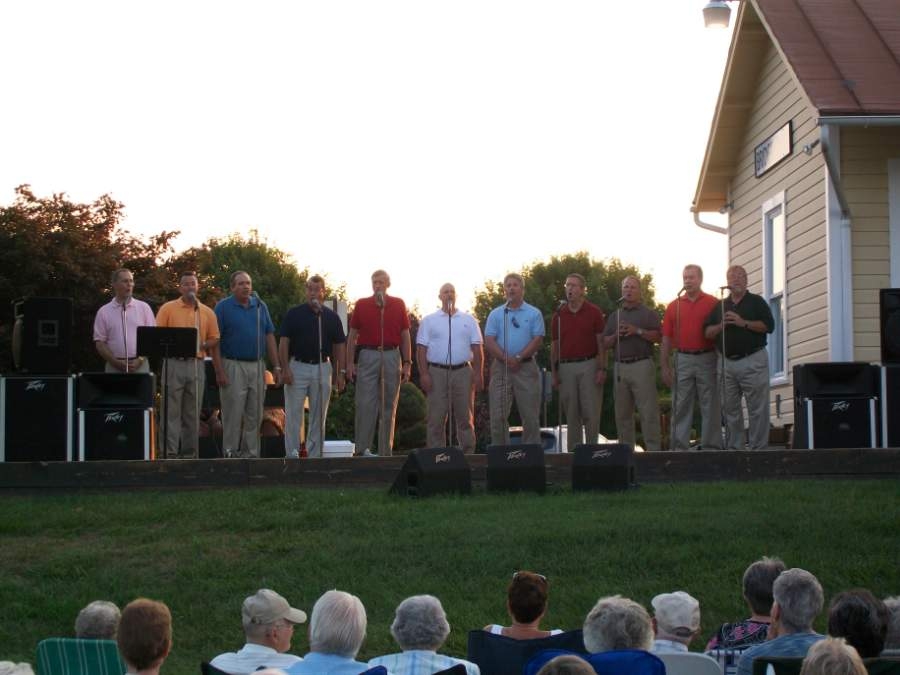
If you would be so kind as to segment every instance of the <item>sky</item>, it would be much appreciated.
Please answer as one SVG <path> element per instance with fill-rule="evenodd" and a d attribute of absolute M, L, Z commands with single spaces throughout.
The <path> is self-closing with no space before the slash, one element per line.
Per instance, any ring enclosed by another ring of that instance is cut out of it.
<path fill-rule="evenodd" d="M 459 307 L 467 308 L 484 283 L 555 255 L 585 251 L 598 261 L 615 257 L 653 275 L 658 300 L 670 300 L 681 287 L 681 267 L 690 262 L 704 266 L 707 292 L 721 285 L 727 263 L 726 236 L 696 228 L 690 211 L 727 55 L 730 32 L 703 29 L 702 1 L 498 0 L 184 1 L 31 0 L 0 4 L 0 72 L 6 93 L 0 111 L 0 205 L 13 202 L 15 186 L 28 182 L 39 196 L 63 191 L 75 201 L 91 201 L 105 193 L 126 204 L 123 228 L 139 236 L 179 229 L 176 249 L 251 230 L 330 282 L 346 284 L 351 299 L 371 294 L 370 272 L 382 267 L 392 275 L 392 292 L 425 313 L 438 307 L 437 290 L 446 280 L 456 284 Z M 717 213 L 703 218 L 724 226 Z"/>

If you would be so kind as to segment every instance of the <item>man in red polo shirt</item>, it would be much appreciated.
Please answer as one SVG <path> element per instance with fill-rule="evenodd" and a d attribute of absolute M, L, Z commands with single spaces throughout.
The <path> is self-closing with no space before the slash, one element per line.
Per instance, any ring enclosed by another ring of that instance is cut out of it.
<path fill-rule="evenodd" d="M 348 341 L 348 379 L 356 383 L 355 443 L 357 455 L 371 455 L 376 425 L 379 421 L 378 452 L 379 456 L 390 456 L 392 452 L 395 418 L 401 382 L 409 381 L 411 369 L 411 348 L 409 315 L 403 300 L 387 295 L 391 277 L 383 270 L 377 270 L 371 275 L 373 296 L 357 300 L 352 313 Z"/>
<path fill-rule="evenodd" d="M 672 450 L 689 450 L 695 397 L 699 399 L 702 420 L 701 437 L 701 448 L 720 450 L 723 446 L 719 393 L 716 374 L 716 354 L 713 341 L 704 336 L 704 321 L 716 307 L 717 299 L 701 290 L 703 272 L 699 265 L 689 264 L 683 269 L 683 290 L 668 306 L 664 315 L 661 351 L 661 365 L 663 381 L 672 389 L 674 409 L 670 432 Z M 674 371 L 670 360 L 670 354 L 676 350 Z"/>
<path fill-rule="evenodd" d="M 596 443 L 598 439 L 603 397 L 603 388 L 606 378 L 606 352 L 602 338 L 606 320 L 599 307 L 586 300 L 586 280 L 581 274 L 572 273 L 567 276 L 565 284 L 566 301 L 553 316 L 551 328 L 551 366 L 553 378 L 553 386 L 559 390 L 561 404 L 567 424 L 567 448 L 570 452 L 580 443 Z"/>

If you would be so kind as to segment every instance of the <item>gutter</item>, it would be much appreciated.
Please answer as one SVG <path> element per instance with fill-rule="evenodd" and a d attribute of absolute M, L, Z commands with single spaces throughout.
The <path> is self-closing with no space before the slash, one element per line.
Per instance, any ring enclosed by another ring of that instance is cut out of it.
<path fill-rule="evenodd" d="M 900 126 L 900 115 L 876 115 L 862 116 L 847 115 L 843 116 L 829 116 L 817 118 L 817 125 L 820 126 L 832 125 L 837 126 L 861 126 L 865 127 L 874 126 Z"/>
<path fill-rule="evenodd" d="M 695 225 L 703 229 L 726 235 L 728 234 L 728 229 L 723 227 L 711 224 L 700 220 L 700 212 L 691 207 L 691 212 L 692 212 Z"/>

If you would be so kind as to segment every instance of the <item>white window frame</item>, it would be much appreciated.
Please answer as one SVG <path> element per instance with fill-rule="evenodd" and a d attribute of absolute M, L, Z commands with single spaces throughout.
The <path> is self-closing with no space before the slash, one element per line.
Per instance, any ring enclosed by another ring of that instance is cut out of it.
<path fill-rule="evenodd" d="M 782 277 L 784 285 L 780 292 L 781 317 L 775 317 L 775 332 L 781 331 L 779 337 L 782 345 L 782 359 L 780 364 L 773 361 L 772 344 L 774 333 L 768 336 L 767 347 L 769 354 L 770 385 L 780 385 L 789 383 L 787 328 L 788 321 L 787 300 L 787 245 L 786 236 L 787 224 L 785 191 L 776 194 L 764 202 L 761 208 L 761 221 L 763 246 L 762 259 L 763 298 L 770 307 L 773 299 L 780 295 L 772 293 L 771 278 L 773 247 L 772 237 L 779 235 L 782 239 L 782 249 L 784 259 L 780 261 Z M 783 225 L 779 233 L 770 233 L 770 214 L 779 209 Z"/>

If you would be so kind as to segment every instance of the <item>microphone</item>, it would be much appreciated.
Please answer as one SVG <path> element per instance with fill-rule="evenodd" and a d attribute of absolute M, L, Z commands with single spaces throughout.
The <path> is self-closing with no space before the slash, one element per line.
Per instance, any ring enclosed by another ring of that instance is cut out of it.
<path fill-rule="evenodd" d="M 198 300 L 196 295 L 193 291 L 187 294 L 187 300 L 194 305 L 195 311 L 198 311 L 199 307 L 198 306 Z"/>
<path fill-rule="evenodd" d="M 678 292 L 676 297 L 680 297 L 682 294 L 686 292 L 686 288 L 684 287 L 682 287 Z"/>
<path fill-rule="evenodd" d="M 375 296 L 376 303 L 378 307 L 382 307 L 383 308 L 385 304 L 384 293 L 383 291 L 376 291 Z"/>
<path fill-rule="evenodd" d="M 616 304 L 620 304 L 624 302 L 625 300 L 625 296 L 623 296 L 616 300 Z"/>
<path fill-rule="evenodd" d="M 562 299 L 558 301 L 558 310 L 560 310 L 569 303 L 566 299 Z"/>
<path fill-rule="evenodd" d="M 510 309 L 509 307 L 509 303 L 508 302 L 504 304 L 504 314 L 508 314 Z"/>
<path fill-rule="evenodd" d="M 719 290 L 728 290 L 730 291 L 734 289 L 729 285 L 719 286 Z"/>
<path fill-rule="evenodd" d="M 318 298 L 313 298 L 310 303 L 311 306 L 317 311 L 321 309 L 321 304 Z"/>

